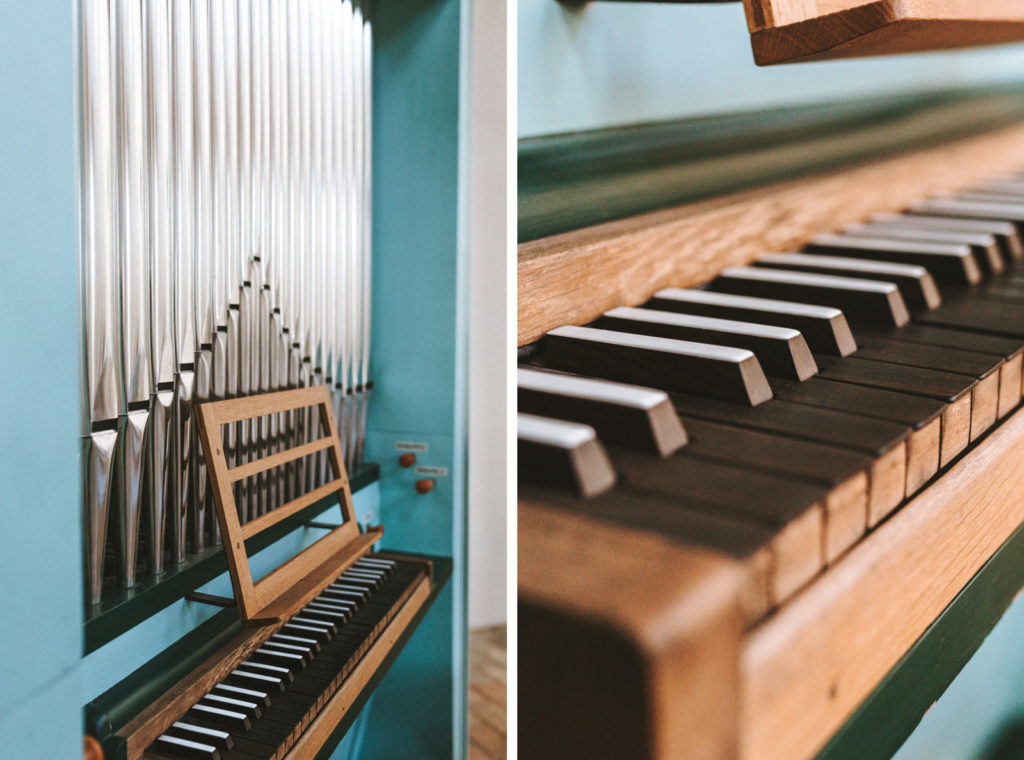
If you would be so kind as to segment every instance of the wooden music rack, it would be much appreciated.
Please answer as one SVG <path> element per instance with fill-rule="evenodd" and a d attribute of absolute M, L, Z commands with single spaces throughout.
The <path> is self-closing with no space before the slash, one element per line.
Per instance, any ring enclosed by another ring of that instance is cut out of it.
<path fill-rule="evenodd" d="M 263 625 L 282 621 L 299 609 L 381 538 L 384 528 L 378 527 L 361 534 L 354 513 L 350 488 L 327 385 L 205 403 L 197 407 L 198 428 L 210 477 L 232 585 L 243 623 L 249 625 Z M 310 505 L 333 494 L 337 494 L 344 521 L 312 545 L 258 581 L 253 580 L 245 547 L 245 541 Z M 291 412 L 315 406 L 323 436 L 235 467 L 227 467 L 221 431 L 222 426 L 269 415 Z M 326 450 L 333 478 L 328 482 L 245 524 L 240 524 L 234 490 L 235 483 Z"/>

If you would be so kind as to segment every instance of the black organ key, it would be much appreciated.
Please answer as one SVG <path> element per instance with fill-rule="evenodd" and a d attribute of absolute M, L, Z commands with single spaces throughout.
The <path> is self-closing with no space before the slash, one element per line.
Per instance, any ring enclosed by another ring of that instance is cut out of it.
<path fill-rule="evenodd" d="M 647 385 L 668 391 L 688 392 L 755 406 L 771 398 L 771 390 L 760 364 L 753 353 L 744 349 L 582 327 L 564 326 L 549 332 L 544 340 L 543 362 L 546 366 L 610 380 Z"/>
<path fill-rule="evenodd" d="M 596 326 L 604 329 L 746 349 L 754 353 L 766 373 L 803 381 L 817 373 L 817 365 L 802 335 L 795 329 L 718 318 L 649 309 L 620 307 L 608 311 L 597 321 Z"/>
<path fill-rule="evenodd" d="M 203 760 L 220 760 L 221 754 L 216 745 L 196 739 L 188 739 L 168 734 L 164 734 L 157 739 L 154 745 L 155 749 L 171 757 L 180 758 L 195 758 Z"/>
<path fill-rule="evenodd" d="M 1014 224 L 996 219 L 968 218 L 953 216 L 930 216 L 911 213 L 897 214 L 884 213 L 872 215 L 871 224 L 887 226 L 891 225 L 925 231 L 948 231 L 990 235 L 995 239 L 1005 263 L 1010 263 L 1024 258 L 1024 244 Z"/>
<path fill-rule="evenodd" d="M 302 659 L 303 665 L 308 665 L 313 656 L 313 651 L 307 648 L 270 639 L 262 644 L 262 648 L 287 652 L 299 655 Z"/>
<path fill-rule="evenodd" d="M 586 425 L 519 413 L 517 417 L 519 472 L 523 480 L 568 491 L 589 498 L 609 490 L 615 483 L 615 474 L 610 461 L 593 428 Z"/>
<path fill-rule="evenodd" d="M 253 663 L 260 663 L 277 666 L 288 669 L 293 675 L 301 670 L 304 665 L 304 657 L 300 654 L 261 646 L 250 655 L 248 662 Z"/>
<path fill-rule="evenodd" d="M 222 693 L 216 692 L 212 692 L 203 697 L 199 703 L 213 707 L 236 711 L 244 714 L 251 720 L 257 719 L 263 714 L 260 705 L 253 700 L 243 699 L 236 696 L 228 696 Z"/>
<path fill-rule="evenodd" d="M 1024 303 L 1019 306 L 1012 303 L 971 298 L 959 300 L 945 304 L 941 307 L 921 317 L 923 323 L 1024 339 Z"/>
<path fill-rule="evenodd" d="M 999 243 L 992 234 L 985 233 L 935 229 L 924 229 L 912 225 L 882 224 L 854 224 L 843 229 L 843 236 L 912 241 L 950 245 L 967 245 L 981 268 L 986 274 L 998 274 L 1004 271 L 1006 265 Z"/>
<path fill-rule="evenodd" d="M 898 327 L 910 321 L 909 312 L 897 286 L 892 283 L 864 279 L 746 267 L 735 267 L 726 269 L 708 285 L 709 289 L 736 294 L 795 301 L 822 306 L 829 306 L 840 309 L 851 319 Z"/>
<path fill-rule="evenodd" d="M 852 353 L 857 347 L 844 314 L 839 309 L 796 302 L 737 295 L 704 290 L 669 288 L 657 292 L 644 307 L 658 310 L 701 315 L 792 328 L 801 333 L 813 352 L 842 356 Z"/>
<path fill-rule="evenodd" d="M 936 280 L 962 286 L 974 285 L 982 280 L 982 270 L 969 245 L 955 245 L 878 238 L 866 238 L 830 234 L 815 237 L 803 250 L 842 256 L 884 260 L 925 266 Z"/>
<path fill-rule="evenodd" d="M 1012 223 L 1016 228 L 1018 236 L 1024 235 L 1024 205 L 985 202 L 954 199 L 932 199 L 912 204 L 908 211 L 916 215 L 920 215 L 974 219 L 995 220 Z"/>
<path fill-rule="evenodd" d="M 285 690 L 285 679 L 275 674 L 258 672 L 243 668 L 236 668 L 230 672 L 225 682 L 231 684 L 254 689 L 267 689 L 274 693 L 279 693 Z"/>
<path fill-rule="evenodd" d="M 293 618 L 282 626 L 282 631 L 291 635 L 295 635 L 313 638 L 322 644 L 332 638 L 331 633 L 326 629 L 322 627 L 309 625 L 297 622 Z"/>
<path fill-rule="evenodd" d="M 277 664 L 271 664 L 255 659 L 250 658 L 241 664 L 240 669 L 244 669 L 249 672 L 254 672 L 274 676 L 282 680 L 286 684 L 291 682 L 294 678 L 292 671 L 287 667 Z"/>
<path fill-rule="evenodd" d="M 271 640 L 279 640 L 288 643 L 307 646 L 314 652 L 319 652 L 321 648 L 319 642 L 315 639 L 309 637 L 297 636 L 281 633 L 275 633 Z"/>
<path fill-rule="evenodd" d="M 919 367 L 856 358 L 856 355 L 840 361 L 831 359 L 823 360 L 821 374 L 823 378 L 863 384 L 890 390 L 927 396 L 950 402 L 954 401 L 970 391 L 977 381 L 975 377 Z"/>
<path fill-rule="evenodd" d="M 765 254 L 752 264 L 760 267 L 856 277 L 896 283 L 909 309 L 915 314 L 941 306 L 941 297 L 934 280 L 926 268 L 916 265 L 834 256 L 799 253 Z"/>
<path fill-rule="evenodd" d="M 294 616 L 289 621 L 315 629 L 318 628 L 331 637 L 337 632 L 337 627 L 335 624 L 319 619 L 306 616 L 300 613 Z"/>
<path fill-rule="evenodd" d="M 223 730 L 200 725 L 183 720 L 174 722 L 167 730 L 165 734 L 188 740 L 211 745 L 222 751 L 231 749 L 233 745 L 233 739 L 229 732 Z"/>
<path fill-rule="evenodd" d="M 214 706 L 200 702 L 193 706 L 186 715 L 214 724 L 219 725 L 231 730 L 240 731 L 248 730 L 251 726 L 251 720 L 243 711 Z"/>
<path fill-rule="evenodd" d="M 233 697 L 255 701 L 262 707 L 268 707 L 270 704 L 270 694 L 265 690 L 259 690 L 222 683 L 215 686 L 211 693 L 223 694 L 224 696 Z"/>
<path fill-rule="evenodd" d="M 999 370 L 1003 359 L 990 354 L 944 346 L 937 346 L 911 342 L 898 339 L 899 331 L 895 332 L 892 337 L 886 337 L 883 332 L 858 331 L 858 337 L 861 347 L 853 356 L 859 358 L 920 367 L 967 375 L 982 379 Z"/>
<path fill-rule="evenodd" d="M 686 432 L 666 393 L 660 390 L 525 368 L 517 370 L 518 410 L 525 413 L 567 420 L 592 426 L 604 442 L 667 456 L 687 444 Z"/>

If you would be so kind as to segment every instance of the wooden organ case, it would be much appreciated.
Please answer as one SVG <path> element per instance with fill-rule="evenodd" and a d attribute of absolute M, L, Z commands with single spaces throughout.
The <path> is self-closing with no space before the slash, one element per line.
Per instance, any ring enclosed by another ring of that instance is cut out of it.
<path fill-rule="evenodd" d="M 207 485 L 199 474 L 198 438 L 181 433 L 177 440 L 194 444 L 191 453 L 169 444 L 161 461 L 159 433 L 195 420 L 179 388 L 186 372 L 198 383 L 200 361 L 213 360 L 210 386 L 193 385 L 195 402 L 326 384 L 331 339 L 315 325 L 336 323 L 356 299 L 331 287 L 330 264 L 304 269 L 301 281 L 275 277 L 288 260 L 267 255 L 252 269 L 259 224 L 245 189 L 258 184 L 242 156 L 260 146 L 259 129 L 241 129 L 260 80 L 284 107 L 263 123 L 265 136 L 289 123 L 296 134 L 312 122 L 316 88 L 328 94 L 333 76 L 342 71 L 348 123 L 362 130 L 361 174 L 335 178 L 355 206 L 345 212 L 362 230 L 349 247 L 366 255 L 349 282 L 361 295 L 365 378 L 344 380 L 355 395 L 372 387 L 365 422 L 349 415 L 351 438 L 343 440 L 353 496 L 346 527 L 388 525 L 377 551 L 404 548 L 433 558 L 433 597 L 337 720 L 303 756 L 460 756 L 463 752 L 463 534 L 462 357 L 456 328 L 462 310 L 461 145 L 457 115 L 463 98 L 459 48 L 464 11 L 459 1 L 381 6 L 347 3 L 109 2 L 14 6 L 2 12 L 6 70 L 3 88 L 12 116 L 3 129 L 14 162 L 4 166 L 8 244 L 26 253 L 4 274 L 18 294 L 5 316 L 52 355 L 52 373 L 4 374 L 9 409 L 35 409 L 35 423 L 10 450 L 5 506 L 32 502 L 33 521 L 5 529 L 1 574 L 16 590 L 4 598 L 27 611 L 20 625 L 4 629 L 2 639 L 25 655 L 3 660 L 3 681 L 18 684 L 0 706 L 0 730 L 13 757 L 76 757 L 82 752 L 83 725 L 111 757 L 128 756 L 116 732 L 167 693 L 165 689 L 240 632 L 239 609 L 218 607 L 233 595 L 210 501 L 182 494 L 175 457 L 193 464 L 186 483 Z M 323 489 L 317 498 L 246 542 L 254 578 L 286 563 L 338 523 L 338 499 Z M 292 340 L 281 340 L 276 383 L 244 369 L 243 315 L 266 312 L 260 299 L 283 285 L 295 289 L 286 317 Z M 316 29 L 285 21 L 276 44 L 307 50 L 287 33 L 310 34 L 324 60 L 338 51 L 337 66 L 313 79 L 312 52 L 279 80 L 261 80 L 258 50 L 271 24 L 299 8 L 326 21 Z M 210 271 L 183 275 L 177 251 L 187 231 L 215 240 L 221 267 L 205 258 Z M 206 146 L 214 181 L 195 180 L 193 197 L 179 197 L 181 174 L 199 171 L 182 139 Z M 184 111 L 177 84 L 201 85 L 200 64 L 210 67 L 198 99 L 220 97 L 208 118 Z M 296 250 L 331 239 L 330 213 L 310 212 L 320 223 L 294 226 Z M 189 21 L 207 13 L 206 44 L 220 34 L 204 63 L 174 47 L 188 32 L 193 56 L 202 41 Z M 237 495 L 242 528 L 275 511 L 258 497 Z M 197 321 L 179 321 L 202 311 L 190 300 L 205 285 L 212 315 L 203 337 Z M 32 328 L 22 321 L 32 303 L 43 304 L 43 288 L 54 305 Z M 99 175 L 91 139 L 97 129 L 112 149 Z M 89 504 L 110 483 L 105 526 Z M 330 39 L 338 13 L 348 13 L 350 39 Z M 268 434 L 257 429 L 251 453 L 272 454 Z M 42 456 L 41 439 L 64 440 L 84 441 L 80 450 L 60 444 Z M 11 346 L 11 362 L 27 361 L 28 345 Z M 275 494 L 283 505 L 299 493 L 287 484 Z M 297 82 L 297 111 L 280 94 Z M 45 597 L 22 597 L 41 582 L 49 587 Z M 155 476 L 163 476 L 164 498 L 153 499 Z M 416 455 L 415 467 L 397 463 L 410 447 Z M 333 371 L 334 415 L 343 423 Z M 45 553 L 39 540 L 48 531 L 57 537 Z M 180 212 L 194 202 L 207 216 Z M 326 474 L 321 465 L 310 465 L 308 478 Z M 97 217 L 106 218 L 105 231 L 95 238 Z M 117 435 L 114 449 L 94 445 Z M 99 196 L 114 206 L 96 211 Z M 361 165 L 349 155 L 346 172 Z"/>
<path fill-rule="evenodd" d="M 535 128 L 519 145 L 518 343 L 519 465 L 519 749 L 529 758 L 593 757 L 797 759 L 892 758 L 1024 587 L 1021 449 L 1024 441 L 1019 368 L 1024 332 L 1017 243 L 1024 220 L 1024 94 L 1018 85 L 938 90 L 843 100 L 845 62 L 817 70 L 837 93 L 819 105 L 784 106 L 641 125 L 647 90 L 621 95 L 641 112 L 613 111 L 609 127 L 586 130 L 557 108 L 550 122 L 573 127 L 557 135 Z M 951 3 L 751 2 L 744 6 L 757 62 L 862 55 L 1019 39 L 1024 10 L 1019 3 Z M 534 43 L 560 22 L 581 60 L 595 39 L 609 44 L 609 60 L 628 48 L 610 43 L 643 28 L 651 45 L 621 65 L 639 71 L 656 56 L 662 28 L 679 23 L 670 72 L 682 81 L 690 64 L 721 87 L 701 53 L 739 41 L 685 28 L 691 3 L 674 7 L 603 3 L 559 11 L 531 2 L 518 27 Z M 528 102 L 535 71 L 520 68 L 520 114 L 543 125 L 542 97 Z M 560 58 L 538 69 L 557 95 Z M 583 92 L 601 77 L 595 65 L 592 79 L 565 77 Z M 940 746 L 924 756 L 969 757 Z M 972 368 L 958 362 L 994 351 Z M 591 98 L 614 102 L 612 86 Z M 691 76 L 687 84 L 717 103 Z"/>

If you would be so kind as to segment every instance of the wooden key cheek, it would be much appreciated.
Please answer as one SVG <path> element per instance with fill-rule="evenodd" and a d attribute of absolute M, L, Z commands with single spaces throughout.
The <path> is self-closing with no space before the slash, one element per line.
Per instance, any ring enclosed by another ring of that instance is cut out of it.
<path fill-rule="evenodd" d="M 355 519 L 350 488 L 327 386 L 319 386 L 206 403 L 196 406 L 199 433 L 213 489 L 218 521 L 222 533 L 229 572 L 242 619 L 246 624 L 263 624 L 284 620 L 380 539 L 383 528 L 361 535 Z M 257 582 L 253 581 L 244 541 L 331 494 L 337 494 L 343 517 L 342 524 Z M 323 437 L 235 467 L 228 467 L 224 454 L 220 426 L 245 420 L 310 407 L 317 408 Z M 233 487 L 236 482 L 321 451 L 326 451 L 333 477 L 330 481 L 243 525 L 239 522 Z"/>

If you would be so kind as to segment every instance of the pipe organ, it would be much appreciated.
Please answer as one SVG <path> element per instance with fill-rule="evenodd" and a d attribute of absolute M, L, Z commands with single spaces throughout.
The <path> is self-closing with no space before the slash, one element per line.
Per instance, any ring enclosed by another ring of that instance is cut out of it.
<path fill-rule="evenodd" d="M 203 401 L 323 384 L 330 388 L 349 469 L 362 461 L 370 397 L 371 293 L 372 31 L 363 3 L 329 1 L 81 0 L 81 270 L 85 389 L 83 409 L 85 452 L 84 527 L 88 603 L 101 601 L 105 579 L 131 589 L 140 574 L 158 575 L 191 553 L 221 542 L 190 410 Z M 236 485 L 239 517 L 244 524 L 325 481 L 327 461 L 322 452 Z M 229 463 L 242 463 L 308 440 L 315 434 L 313 417 L 293 412 L 237 424 L 225 434 Z"/>
<path fill-rule="evenodd" d="M 0 572 L 5 602 L 24 611 L 17 625 L 0 626 L 0 644 L 20 656 L 0 659 L 0 744 L 4 754 L 33 760 L 79 756 L 84 732 L 114 758 L 128 735 L 145 754 L 152 743 L 127 725 L 142 714 L 178 717 L 232 689 L 190 678 L 196 667 L 254 659 L 244 646 L 214 658 L 232 640 L 287 642 L 268 626 L 244 627 L 232 591 L 195 420 L 205 403 L 263 405 L 272 394 L 329 394 L 352 495 L 342 530 L 376 555 L 429 556 L 434 572 L 427 599 L 374 602 L 347 621 L 375 632 L 358 643 L 342 629 L 296 680 L 323 675 L 323 700 L 340 685 L 344 710 L 293 713 L 300 723 L 317 722 L 297 740 L 323 757 L 462 757 L 465 751 L 465 437 L 464 354 L 466 171 L 467 0 L 413 0 L 401 3 L 291 0 L 42 0 L 4 5 L 0 13 L 0 135 L 6 152 L 0 168 L 4 348 L 0 379 L 4 403 Z M 282 566 L 300 567 L 340 515 L 316 457 L 260 471 L 261 462 L 324 445 L 314 422 L 294 408 L 221 426 L 225 467 L 258 473 L 229 490 L 255 584 Z M 419 461 L 406 469 L 398 461 L 409 445 Z M 335 583 L 345 571 L 337 565 L 317 578 Z M 318 499 L 295 512 L 294 494 Z M 271 711 L 297 704 L 287 693 Z"/>

